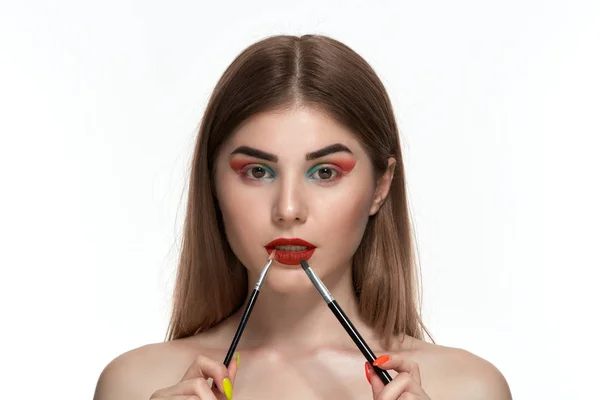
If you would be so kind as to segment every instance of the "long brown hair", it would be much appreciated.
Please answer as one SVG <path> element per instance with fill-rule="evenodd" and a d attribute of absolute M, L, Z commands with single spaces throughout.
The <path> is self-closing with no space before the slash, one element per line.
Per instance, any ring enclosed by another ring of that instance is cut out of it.
<path fill-rule="evenodd" d="M 212 176 L 216 157 L 221 146 L 241 123 L 257 113 L 299 105 L 317 108 L 326 113 L 355 133 L 368 154 L 374 167 L 375 179 L 386 171 L 389 156 L 397 160 L 394 176 L 387 199 L 377 213 L 370 217 L 361 243 L 353 259 L 353 280 L 361 317 L 380 335 L 387 348 L 393 338 L 405 333 L 421 340 L 427 332 L 420 316 L 417 270 L 412 227 L 409 215 L 398 130 L 390 100 L 382 83 L 367 62 L 359 55 L 341 42 L 325 36 L 315 35 L 294 36 L 282 35 L 264 39 L 250 46 L 238 55 L 219 80 L 206 107 L 193 157 L 181 254 L 174 291 L 173 310 L 166 340 L 182 338 L 207 330 L 232 314 L 242 305 L 247 295 L 247 272 L 230 249 L 223 227 L 221 213 L 215 195 Z"/>

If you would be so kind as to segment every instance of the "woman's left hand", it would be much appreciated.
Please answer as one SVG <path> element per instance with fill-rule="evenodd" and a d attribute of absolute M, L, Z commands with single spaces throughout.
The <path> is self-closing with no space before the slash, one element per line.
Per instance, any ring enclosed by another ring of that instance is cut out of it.
<path fill-rule="evenodd" d="M 421 377 L 419 367 L 417 363 L 408 359 L 400 354 L 379 356 L 372 364 L 384 370 L 394 370 L 399 373 L 389 384 L 385 385 L 377 375 L 369 363 L 365 363 L 365 371 L 372 388 L 374 400 L 431 400 L 421 386 Z"/>

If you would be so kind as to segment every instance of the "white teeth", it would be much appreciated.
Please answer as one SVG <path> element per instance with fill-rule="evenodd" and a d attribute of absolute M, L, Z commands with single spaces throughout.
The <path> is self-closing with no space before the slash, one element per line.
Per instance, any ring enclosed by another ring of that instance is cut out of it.
<path fill-rule="evenodd" d="M 277 250 L 286 251 L 304 251 L 308 249 L 308 247 L 304 246 L 275 246 L 276 251 Z"/>

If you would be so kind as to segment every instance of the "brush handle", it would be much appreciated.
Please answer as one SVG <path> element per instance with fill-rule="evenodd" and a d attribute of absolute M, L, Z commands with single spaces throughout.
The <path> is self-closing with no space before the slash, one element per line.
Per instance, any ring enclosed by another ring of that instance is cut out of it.
<path fill-rule="evenodd" d="M 384 384 L 386 385 L 393 380 L 387 371 L 372 365 L 376 358 L 374 354 L 369 347 L 360 334 L 338 304 L 335 299 L 327 304 L 331 310 L 341 324 L 370 364 Z"/>
<path fill-rule="evenodd" d="M 259 290 L 255 289 L 252 292 L 249 300 L 245 310 L 241 318 L 240 322 L 229 349 L 227 353 L 223 363 L 227 367 L 232 358 L 236 348 L 250 315 L 259 293 Z"/>

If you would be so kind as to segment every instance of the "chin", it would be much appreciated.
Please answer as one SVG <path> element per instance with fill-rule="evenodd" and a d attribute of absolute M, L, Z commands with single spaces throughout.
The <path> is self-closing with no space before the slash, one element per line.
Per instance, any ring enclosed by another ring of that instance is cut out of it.
<path fill-rule="evenodd" d="M 296 266 L 291 266 L 287 265 L 283 266 L 279 265 L 272 265 L 266 279 L 263 287 L 268 287 L 268 290 L 280 294 L 295 294 L 304 293 L 315 290 L 314 286 L 300 265 Z"/>

